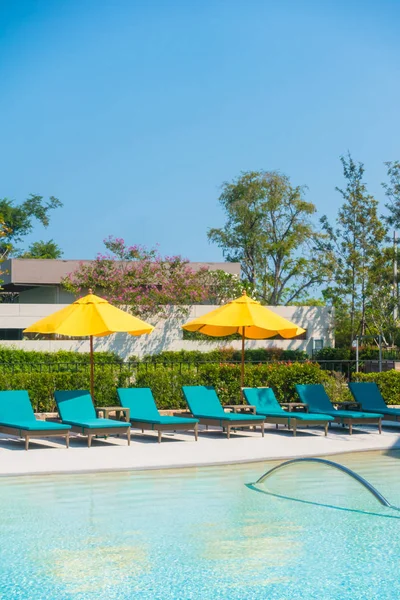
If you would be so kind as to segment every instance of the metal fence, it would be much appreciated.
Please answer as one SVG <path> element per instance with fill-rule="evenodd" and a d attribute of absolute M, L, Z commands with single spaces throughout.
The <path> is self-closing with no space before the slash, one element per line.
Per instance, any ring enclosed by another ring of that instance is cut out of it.
<path fill-rule="evenodd" d="M 95 369 L 103 369 L 117 374 L 127 372 L 134 374 L 140 369 L 141 373 L 154 372 L 161 368 L 168 368 L 176 372 L 183 373 L 189 371 L 196 372 L 205 365 L 220 365 L 231 364 L 240 365 L 240 361 L 197 361 L 186 362 L 158 361 L 139 362 L 135 361 L 117 362 L 106 362 L 102 361 L 95 365 Z M 88 371 L 90 367 L 88 363 L 67 361 L 69 362 L 43 362 L 21 363 L 8 363 L 0 362 L 0 373 L 76 373 Z M 319 364 L 321 369 L 343 374 L 347 380 L 351 380 L 354 373 L 358 370 L 362 372 L 371 372 L 384 371 L 395 368 L 395 362 L 391 360 L 376 361 L 372 360 L 359 360 L 357 369 L 357 360 L 310 360 L 310 362 Z M 273 364 L 278 364 L 280 361 L 261 361 L 246 361 L 246 365 Z M 301 360 L 292 360 L 285 363 L 304 363 L 309 361 Z"/>

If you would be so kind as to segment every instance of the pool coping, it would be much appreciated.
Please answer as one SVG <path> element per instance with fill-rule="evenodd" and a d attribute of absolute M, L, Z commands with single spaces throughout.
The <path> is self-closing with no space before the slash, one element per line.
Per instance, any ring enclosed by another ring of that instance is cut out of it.
<path fill-rule="evenodd" d="M 245 464 L 264 463 L 269 463 L 289 460 L 297 458 L 304 458 L 334 456 L 368 452 L 381 452 L 385 450 L 400 450 L 400 443 L 399 446 L 394 448 L 390 446 L 386 448 L 376 448 L 376 447 L 353 450 L 334 451 L 315 454 L 301 454 L 271 457 L 264 459 L 259 458 L 217 462 L 191 463 L 186 463 L 169 465 L 141 466 L 126 467 L 86 469 L 79 470 L 75 469 L 71 470 L 53 471 L 41 471 L 0 473 L 0 478 L 31 477 L 52 476 L 100 474 L 128 472 L 159 471 L 181 470 L 186 469 L 241 465 Z"/>
<path fill-rule="evenodd" d="M 135 442 L 129 447 L 119 440 L 119 444 L 86 448 L 82 447 L 66 449 L 59 447 L 14 452 L 0 448 L 0 477 L 30 477 L 64 475 L 87 474 L 138 471 L 162 471 L 274 462 L 297 458 L 318 457 L 376 451 L 400 450 L 400 427 L 395 431 L 385 431 L 382 436 L 370 431 L 364 431 L 356 435 L 329 439 L 313 430 L 313 436 L 279 436 L 272 434 L 256 440 L 254 432 L 243 438 L 227 440 L 222 438 L 193 442 L 194 446 L 186 438 L 169 443 L 166 439 L 160 444 L 151 442 L 143 446 L 139 442 Z M 182 444 L 185 444 L 187 460 L 182 460 Z M 238 454 L 232 458 L 227 455 L 232 448 Z M 201 459 L 197 452 L 211 456 L 207 459 Z M 54 462 L 62 458 L 57 469 Z M 332 445 L 331 449 L 326 448 L 327 443 Z M 39 456 L 42 460 L 36 462 L 35 458 Z M 67 464 L 78 460 L 78 464 Z M 39 463 L 42 468 L 36 468 Z M 64 456 L 64 452 L 71 453 Z M 108 464 L 101 465 L 102 461 Z M 3 470 L 6 465 L 9 469 Z"/>

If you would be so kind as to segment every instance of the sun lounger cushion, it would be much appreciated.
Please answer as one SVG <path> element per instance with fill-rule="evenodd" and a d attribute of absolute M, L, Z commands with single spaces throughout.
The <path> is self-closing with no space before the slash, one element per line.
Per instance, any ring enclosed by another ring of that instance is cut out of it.
<path fill-rule="evenodd" d="M 0 421 L 0 427 L 6 427 L 23 430 L 32 431 L 48 431 L 53 430 L 66 431 L 70 429 L 70 425 L 39 420 L 31 421 L 19 421 L 15 419 L 8 421 Z"/>
<path fill-rule="evenodd" d="M 369 413 L 358 411 L 336 410 L 333 406 L 322 384 L 305 384 L 301 385 L 297 384 L 295 387 L 298 394 L 302 402 L 308 405 L 310 409 L 313 413 L 322 413 L 343 419 L 362 419 L 381 418 L 383 414 L 375 413 Z"/>
<path fill-rule="evenodd" d="M 114 429 L 120 428 L 127 429 L 128 423 L 111 419 L 97 418 L 93 420 L 84 420 L 80 421 L 74 420 L 62 421 L 69 424 L 72 426 L 88 429 L 94 429 L 105 428 Z"/>
<path fill-rule="evenodd" d="M 382 412 L 383 414 L 400 417 L 400 409 L 392 408 L 387 406 L 376 383 L 374 382 L 356 382 L 352 383 L 349 383 L 349 388 L 355 400 L 360 403 L 363 409 L 367 411 L 373 411 Z"/>
<path fill-rule="evenodd" d="M 56 400 L 58 410 L 62 421 L 76 427 L 82 427 L 90 429 L 102 428 L 103 429 L 108 428 L 112 429 L 119 428 L 127 429 L 127 423 L 110 419 L 97 418 L 95 410 L 90 393 L 85 390 L 78 390 L 76 391 L 55 391 L 54 395 Z"/>
<path fill-rule="evenodd" d="M 214 387 L 210 386 L 183 386 L 182 389 L 190 410 L 195 417 L 205 419 L 213 419 L 221 421 L 256 421 L 260 422 L 260 416 L 244 414 L 226 413 L 221 405 Z"/>
<path fill-rule="evenodd" d="M 189 424 L 195 425 L 198 421 L 198 419 L 178 417 L 160 415 L 155 402 L 152 392 L 150 388 L 118 388 L 117 393 L 122 407 L 130 408 L 130 420 L 146 423 L 165 425 L 172 425 L 175 423 L 180 425 Z"/>
<path fill-rule="evenodd" d="M 249 405 L 255 406 L 257 414 L 268 417 L 280 417 L 287 418 L 288 420 L 292 419 L 308 421 L 332 421 L 334 420 L 332 416 L 321 414 L 294 412 L 290 413 L 284 410 L 277 400 L 272 388 L 265 387 L 263 388 L 243 388 L 243 392 L 245 399 Z"/>
<path fill-rule="evenodd" d="M 132 422 L 136 421 L 145 423 L 165 425 L 182 424 L 190 424 L 194 425 L 198 423 L 198 419 L 182 417 L 164 416 L 160 415 L 157 419 L 135 418 L 129 417 Z"/>
<path fill-rule="evenodd" d="M 7 390 L 5 391 L 0 391 L 0 426 L 32 431 L 51 430 L 56 430 L 65 431 L 70 429 L 69 425 L 44 421 L 36 419 L 29 397 L 27 390 Z"/>

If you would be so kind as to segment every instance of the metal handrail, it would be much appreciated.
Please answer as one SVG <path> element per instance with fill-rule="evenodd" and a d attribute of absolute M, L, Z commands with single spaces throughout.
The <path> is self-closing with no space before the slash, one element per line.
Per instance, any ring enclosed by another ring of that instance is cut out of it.
<path fill-rule="evenodd" d="M 340 464 L 326 459 L 316 458 L 296 458 L 284 462 L 272 468 L 265 473 L 254 483 L 249 485 L 255 486 L 263 482 L 271 475 L 275 472 L 292 464 L 302 462 L 310 462 L 323 464 L 341 471 L 345 473 L 357 481 L 362 485 L 383 505 L 392 509 L 400 511 L 400 508 L 393 505 L 371 484 L 368 481 L 358 474 L 350 469 Z"/>

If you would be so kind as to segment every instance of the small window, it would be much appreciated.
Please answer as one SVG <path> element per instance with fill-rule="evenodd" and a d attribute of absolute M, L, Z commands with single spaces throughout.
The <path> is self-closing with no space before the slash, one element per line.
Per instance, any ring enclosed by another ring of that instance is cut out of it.
<path fill-rule="evenodd" d="M 23 330 L 21 329 L 0 329 L 0 340 L 8 340 L 15 341 L 22 340 L 23 338 Z"/>

